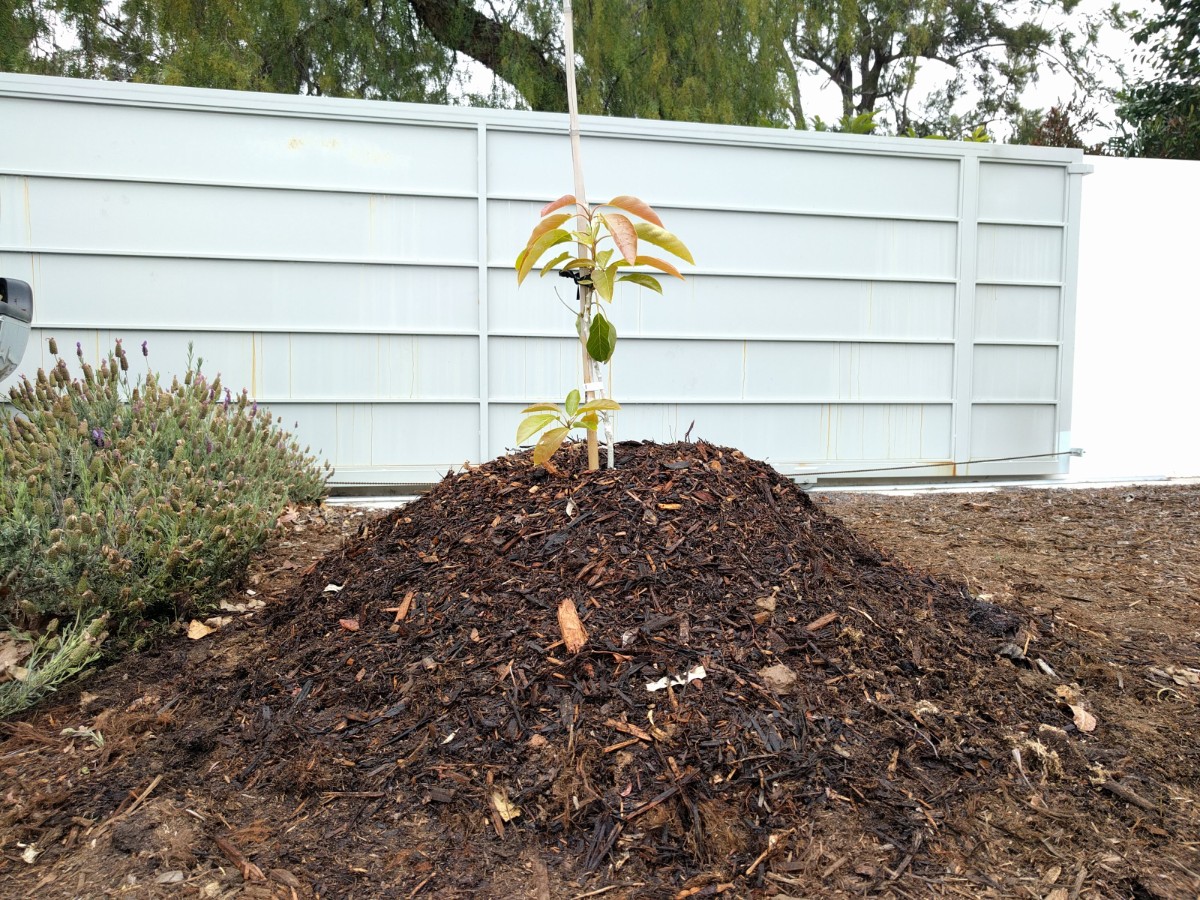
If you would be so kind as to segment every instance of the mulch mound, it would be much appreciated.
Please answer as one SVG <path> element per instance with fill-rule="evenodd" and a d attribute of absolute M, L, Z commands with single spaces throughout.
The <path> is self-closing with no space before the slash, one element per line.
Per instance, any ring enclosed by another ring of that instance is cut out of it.
<path fill-rule="evenodd" d="M 616 471 L 583 472 L 581 447 L 569 445 L 556 459 L 560 472 L 550 477 L 519 454 L 449 476 L 419 501 L 364 526 L 353 540 L 315 566 L 292 602 L 272 613 L 279 654 L 251 670 L 233 702 L 246 763 L 233 782 L 242 789 L 357 800 L 354 823 L 423 823 L 446 842 L 426 850 L 444 895 L 478 884 L 482 857 L 463 858 L 462 848 L 486 838 L 496 846 L 534 848 L 556 883 L 637 885 L 636 897 L 811 891 L 836 872 L 867 892 L 916 883 L 976 892 L 988 878 L 947 868 L 947 860 L 970 858 L 972 820 L 987 799 L 1019 781 L 1046 793 L 1087 790 L 1087 755 L 1067 749 L 1089 725 L 1036 660 L 1039 625 L 884 557 L 770 468 L 734 450 L 700 443 L 618 445 Z M 814 876 L 809 857 L 841 843 L 846 853 Z M 559 617 L 575 611 L 587 639 L 574 653 L 563 641 L 582 637 Z"/>

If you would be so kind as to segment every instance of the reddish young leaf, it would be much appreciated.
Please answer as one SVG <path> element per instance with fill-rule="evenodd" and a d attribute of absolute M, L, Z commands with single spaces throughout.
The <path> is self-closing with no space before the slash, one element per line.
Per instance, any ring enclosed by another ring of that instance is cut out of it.
<path fill-rule="evenodd" d="M 679 270 L 668 262 L 655 257 L 645 256 L 638 256 L 635 263 L 637 265 L 650 266 L 682 280 L 685 280 Z"/>
<path fill-rule="evenodd" d="M 627 261 L 633 262 L 637 257 L 637 233 L 632 222 L 625 216 L 619 213 L 607 213 L 600 216 L 607 227 L 618 250 Z"/>
<path fill-rule="evenodd" d="M 621 195 L 609 201 L 606 205 L 622 209 L 662 228 L 663 223 L 655 211 L 647 204 L 639 198 L 628 195 Z"/>
<path fill-rule="evenodd" d="M 574 195 L 567 194 L 547 204 L 541 209 L 539 215 L 543 217 L 554 211 L 567 206 L 575 205 L 577 201 Z"/>
<path fill-rule="evenodd" d="M 544 219 L 533 229 L 527 242 L 527 246 L 532 245 L 540 236 L 553 229 L 558 227 L 571 218 L 571 214 L 565 213 L 561 213 Z"/>

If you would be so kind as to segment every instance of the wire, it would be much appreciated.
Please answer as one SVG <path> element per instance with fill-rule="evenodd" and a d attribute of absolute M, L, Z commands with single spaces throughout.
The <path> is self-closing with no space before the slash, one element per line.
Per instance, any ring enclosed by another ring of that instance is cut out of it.
<path fill-rule="evenodd" d="M 983 458 L 961 461 L 937 462 L 922 464 L 915 464 L 896 466 L 880 466 L 856 469 L 814 471 L 795 473 L 797 475 L 814 475 L 818 476 L 899 471 L 918 469 L 953 467 L 964 466 L 983 463 L 1017 461 L 1064 456 L 1082 456 L 1082 451 L 1075 449 L 1071 450 L 1047 453 L 1003 457 Z"/>
<path fill-rule="evenodd" d="M 818 476 L 903 471 L 917 469 L 955 467 L 983 463 L 1017 461 L 1065 456 L 1081 456 L 1083 451 L 1076 449 L 1066 451 L 1003 457 L 981 458 L 964 461 L 940 462 L 894 466 L 878 466 L 858 469 L 828 470 L 794 473 L 793 477 L 808 475 Z M 354 481 L 332 482 L 328 483 L 332 487 L 398 487 L 402 485 L 415 490 L 432 488 L 433 483 L 414 483 Z"/>

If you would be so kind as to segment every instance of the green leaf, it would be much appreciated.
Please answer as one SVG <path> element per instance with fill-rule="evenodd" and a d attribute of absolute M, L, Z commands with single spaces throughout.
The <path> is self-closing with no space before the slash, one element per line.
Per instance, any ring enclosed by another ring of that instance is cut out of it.
<path fill-rule="evenodd" d="M 518 272 L 518 285 L 523 281 L 539 258 L 552 247 L 570 240 L 568 233 L 560 229 L 554 229 L 539 237 L 537 241 L 527 247 L 523 257 L 519 257 Z"/>
<path fill-rule="evenodd" d="M 602 314 L 598 313 L 592 319 L 586 347 L 589 355 L 595 361 L 603 363 L 608 362 L 612 357 L 617 339 L 617 333 L 615 327 Z"/>
<path fill-rule="evenodd" d="M 533 450 L 532 458 L 535 465 L 544 465 L 561 446 L 571 429 L 567 427 L 559 427 L 545 432 Z"/>
<path fill-rule="evenodd" d="M 579 425 L 591 431 L 596 431 L 599 423 L 597 415 L 593 412 L 591 412 L 581 417 L 578 422 Z"/>
<path fill-rule="evenodd" d="M 650 266 L 682 280 L 686 280 L 676 267 L 664 260 L 655 257 L 645 256 L 639 256 L 636 261 L 636 265 Z"/>
<path fill-rule="evenodd" d="M 617 282 L 629 281 L 662 294 L 662 288 L 657 278 L 648 274 L 638 273 L 631 273 L 618 277 Z"/>
<path fill-rule="evenodd" d="M 579 407 L 579 412 L 598 411 L 617 411 L 621 409 L 620 405 L 614 400 L 605 398 L 599 398 L 588 402 Z"/>
<path fill-rule="evenodd" d="M 566 396 L 564 407 L 568 417 L 573 417 L 578 409 L 580 401 L 580 394 L 578 390 L 574 389 Z"/>
<path fill-rule="evenodd" d="M 522 410 L 522 414 L 527 414 L 535 412 L 550 412 L 557 413 L 559 408 L 556 404 L 543 402 L 531 405 Z"/>
<path fill-rule="evenodd" d="M 694 264 L 694 260 L 689 250 L 678 237 L 662 228 L 643 221 L 635 226 L 636 233 L 639 238 L 663 249 L 690 263 Z"/>
<path fill-rule="evenodd" d="M 544 217 L 557 210 L 567 206 L 576 204 L 576 197 L 572 194 L 566 194 L 559 198 L 546 204 L 539 213 L 539 216 Z"/>
<path fill-rule="evenodd" d="M 543 414 L 541 415 L 531 415 L 521 422 L 516 435 L 516 443 L 519 445 L 525 443 L 530 437 L 557 420 L 557 416 L 552 414 Z"/>
<path fill-rule="evenodd" d="M 568 252 L 564 252 L 550 261 L 543 264 L 541 268 L 540 277 L 544 277 L 552 271 L 553 271 L 555 266 L 567 259 L 571 254 Z"/>
<path fill-rule="evenodd" d="M 594 247 L 595 241 L 590 232 L 580 231 L 572 231 L 570 234 L 570 239 L 589 247 Z"/>
<path fill-rule="evenodd" d="M 625 210 L 662 228 L 663 223 L 657 214 L 648 204 L 636 197 L 628 195 L 621 195 L 612 199 L 605 205 Z"/>
<path fill-rule="evenodd" d="M 571 218 L 571 214 L 557 214 L 544 219 L 535 226 L 527 242 L 526 246 L 530 246 L 541 236 L 551 230 L 557 228 Z"/>
<path fill-rule="evenodd" d="M 578 269 L 591 269 L 595 268 L 595 262 L 589 259 L 583 258 L 575 258 L 566 263 L 562 266 L 563 270 L 568 271 Z"/>
<path fill-rule="evenodd" d="M 611 302 L 613 295 L 613 272 L 611 268 L 596 268 L 592 273 L 592 278 L 593 284 L 598 294 L 606 301 Z"/>
<path fill-rule="evenodd" d="M 632 222 L 625 216 L 619 213 L 602 214 L 600 218 L 608 229 L 617 248 L 625 259 L 629 261 L 635 260 L 637 256 L 637 233 Z"/>

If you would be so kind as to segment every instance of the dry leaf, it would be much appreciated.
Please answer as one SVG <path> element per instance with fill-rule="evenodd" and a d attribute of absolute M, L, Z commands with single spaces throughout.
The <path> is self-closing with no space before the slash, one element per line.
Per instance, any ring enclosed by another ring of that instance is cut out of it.
<path fill-rule="evenodd" d="M 271 880 L 297 890 L 303 886 L 298 878 L 288 870 L 277 868 L 269 871 L 269 876 Z"/>
<path fill-rule="evenodd" d="M 359 630 L 360 626 L 359 621 L 355 618 L 345 618 L 339 619 L 339 623 L 342 628 L 348 631 L 355 632 Z"/>
<path fill-rule="evenodd" d="M 1181 686 L 1193 686 L 1200 685 L 1200 671 L 1195 669 L 1172 666 L 1168 666 L 1165 671 L 1175 683 Z"/>
<path fill-rule="evenodd" d="M 572 654 L 578 653 L 587 642 L 588 636 L 579 618 L 573 601 L 569 598 L 565 598 L 560 603 L 558 610 L 558 621 L 564 644 L 568 652 Z"/>
<path fill-rule="evenodd" d="M 323 593 L 338 593 L 343 589 L 344 585 L 339 585 L 331 583 L 324 588 Z"/>
<path fill-rule="evenodd" d="M 759 670 L 758 674 L 769 688 L 780 694 L 789 693 L 794 687 L 798 677 L 792 669 L 781 663 Z"/>
<path fill-rule="evenodd" d="M 20 665 L 30 654 L 33 645 L 28 642 L 20 642 L 5 638 L 0 640 L 0 682 L 13 678 L 17 680 L 24 680 L 25 669 Z"/>
<path fill-rule="evenodd" d="M 1075 705 L 1080 698 L 1080 694 L 1077 685 L 1060 685 L 1055 688 L 1055 696 L 1068 705 Z"/>
<path fill-rule="evenodd" d="M 197 620 L 193 619 L 189 624 L 187 630 L 187 637 L 193 640 L 198 640 L 203 638 L 212 633 L 214 629 Z"/>
<path fill-rule="evenodd" d="M 1052 890 L 1047 894 L 1045 900 L 1068 900 L 1070 895 L 1068 889 L 1059 887 Z"/>
<path fill-rule="evenodd" d="M 510 802 L 506 796 L 500 791 L 495 791 L 492 795 L 492 803 L 496 811 L 504 822 L 510 822 L 517 817 L 521 815 L 521 809 Z"/>
<path fill-rule="evenodd" d="M 1073 719 L 1076 726 L 1079 731 L 1085 733 L 1089 733 L 1095 730 L 1097 723 L 1096 718 L 1082 707 L 1077 705 L 1071 705 L 1070 708 L 1073 714 Z"/>

